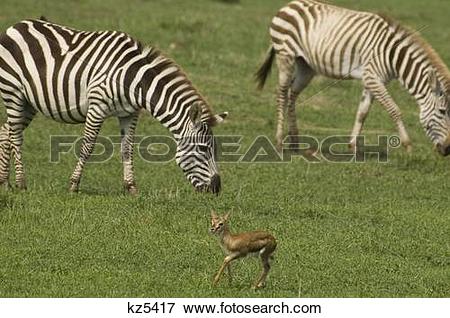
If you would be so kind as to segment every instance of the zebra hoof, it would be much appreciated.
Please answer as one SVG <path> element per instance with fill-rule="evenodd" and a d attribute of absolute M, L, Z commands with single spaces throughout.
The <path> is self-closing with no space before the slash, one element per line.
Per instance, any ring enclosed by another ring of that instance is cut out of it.
<path fill-rule="evenodd" d="M 21 191 L 23 191 L 27 190 L 27 187 L 25 182 L 19 182 L 16 184 L 16 188 Z"/>
<path fill-rule="evenodd" d="M 78 184 L 71 183 L 69 189 L 70 192 L 73 193 L 77 193 L 79 192 L 79 188 Z"/>
<path fill-rule="evenodd" d="M 407 154 L 412 154 L 413 150 L 413 148 L 411 144 L 407 144 L 409 145 L 405 145 L 405 147 Z"/>
<path fill-rule="evenodd" d="M 127 191 L 131 196 L 135 196 L 138 195 L 138 189 L 135 187 L 131 187 L 127 189 Z"/>
<path fill-rule="evenodd" d="M 5 181 L 0 182 L 0 190 L 2 190 L 6 191 L 12 188 L 11 187 L 11 186 L 7 180 Z"/>
<path fill-rule="evenodd" d="M 124 187 L 126 192 L 130 195 L 132 196 L 136 196 L 138 194 L 138 190 L 136 185 L 133 181 L 133 183 L 124 183 Z"/>

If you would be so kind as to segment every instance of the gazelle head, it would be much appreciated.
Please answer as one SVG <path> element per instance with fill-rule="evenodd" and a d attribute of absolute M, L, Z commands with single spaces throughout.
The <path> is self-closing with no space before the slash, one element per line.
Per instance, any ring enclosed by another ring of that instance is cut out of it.
<path fill-rule="evenodd" d="M 446 91 L 446 85 L 443 85 L 435 70 L 431 69 L 428 73 L 428 83 L 430 88 L 430 92 L 427 97 L 427 107 L 423 107 L 420 116 L 420 120 L 425 130 L 427 135 L 431 140 L 441 155 L 446 156 L 450 154 L 450 92 Z"/>
<path fill-rule="evenodd" d="M 211 225 L 210 232 L 215 235 L 220 236 L 224 233 L 224 231 L 228 230 L 228 221 L 230 213 L 228 213 L 223 216 L 218 216 L 215 211 L 211 211 Z"/>
<path fill-rule="evenodd" d="M 198 191 L 205 192 L 211 192 L 215 194 L 219 193 L 221 189 L 221 181 L 217 165 L 215 160 L 216 156 L 215 141 L 211 127 L 212 127 L 226 119 L 227 113 L 213 116 L 207 119 L 202 119 L 202 109 L 198 102 L 190 106 L 189 113 L 189 118 L 190 122 L 182 137 L 177 143 L 176 161 L 183 171 L 188 180 Z"/>

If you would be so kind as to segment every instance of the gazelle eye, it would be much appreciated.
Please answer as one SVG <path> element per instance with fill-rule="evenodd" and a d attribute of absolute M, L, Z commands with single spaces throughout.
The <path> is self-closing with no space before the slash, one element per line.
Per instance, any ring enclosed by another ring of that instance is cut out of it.
<path fill-rule="evenodd" d="M 219 223 L 219 225 L 218 223 L 219 227 L 223 226 L 223 223 Z"/>

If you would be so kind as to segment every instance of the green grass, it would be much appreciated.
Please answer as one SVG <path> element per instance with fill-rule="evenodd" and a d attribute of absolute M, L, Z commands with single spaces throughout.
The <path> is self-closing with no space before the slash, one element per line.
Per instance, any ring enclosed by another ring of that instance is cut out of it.
<path fill-rule="evenodd" d="M 410 157 L 401 149 L 391 151 L 389 164 L 379 164 L 373 160 L 363 164 L 308 164 L 299 159 L 289 164 L 221 164 L 223 192 L 219 197 L 195 194 L 175 163 L 151 164 L 136 158 L 136 172 L 140 195 L 136 199 L 123 195 L 121 183 L 122 170 L 119 155 L 104 164 L 89 164 L 85 170 L 81 194 L 68 194 L 68 179 L 76 162 L 75 156 L 65 155 L 57 165 L 49 163 L 50 134 L 81 134 L 82 126 L 61 125 L 38 115 L 25 134 L 24 154 L 29 188 L 27 192 L 0 192 L 0 297 L 295 297 L 450 297 L 450 228 L 449 199 L 450 161 L 435 154 L 418 121 L 418 106 L 394 83 L 391 90 L 402 111 L 415 148 Z M 244 150 L 256 135 L 273 136 L 275 128 L 275 75 L 271 79 L 263 93 L 256 92 L 251 77 L 262 59 L 269 43 L 267 30 L 272 16 L 286 1 L 242 0 L 238 3 L 208 0 L 110 1 L 62 1 L 2 0 L 0 7 L 0 29 L 3 30 L 20 19 L 45 15 L 50 20 L 82 29 L 118 29 L 128 32 L 143 42 L 158 46 L 180 64 L 217 111 L 230 111 L 230 121 L 215 130 L 215 134 L 243 134 Z M 256 292 L 249 289 L 259 270 L 258 260 L 249 258 L 234 264 L 234 282 L 230 286 L 225 278 L 218 288 L 211 287 L 212 278 L 224 257 L 215 239 L 208 234 L 209 214 L 212 207 L 220 212 L 232 211 L 232 229 L 236 231 L 263 229 L 273 232 L 280 243 L 266 289 Z M 387 12 L 407 25 L 418 28 L 446 62 L 450 64 L 449 1 L 423 0 L 376 1 L 366 0 L 337 0 L 333 3 L 359 9 Z M 359 82 L 341 82 L 303 103 L 297 110 L 302 133 L 322 137 L 332 134 L 347 134 L 352 126 L 361 88 Z M 392 123 L 380 106 L 375 105 L 367 121 L 365 132 L 373 142 L 378 134 L 396 134 Z M 138 127 L 138 135 L 168 134 L 151 116 L 143 116 Z M 302 96 L 303 101 L 331 83 L 325 79 L 316 79 Z M 118 121 L 111 119 L 103 126 L 102 135 L 118 134 Z"/>

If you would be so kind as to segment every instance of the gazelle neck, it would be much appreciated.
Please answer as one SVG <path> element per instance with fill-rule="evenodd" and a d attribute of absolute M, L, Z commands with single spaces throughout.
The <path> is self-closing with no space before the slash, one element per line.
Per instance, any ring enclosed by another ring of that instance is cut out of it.
<path fill-rule="evenodd" d="M 228 225 L 225 225 L 223 230 L 220 234 L 219 236 L 220 242 L 222 245 L 226 246 L 227 243 L 231 237 L 231 231 L 229 229 Z"/>

